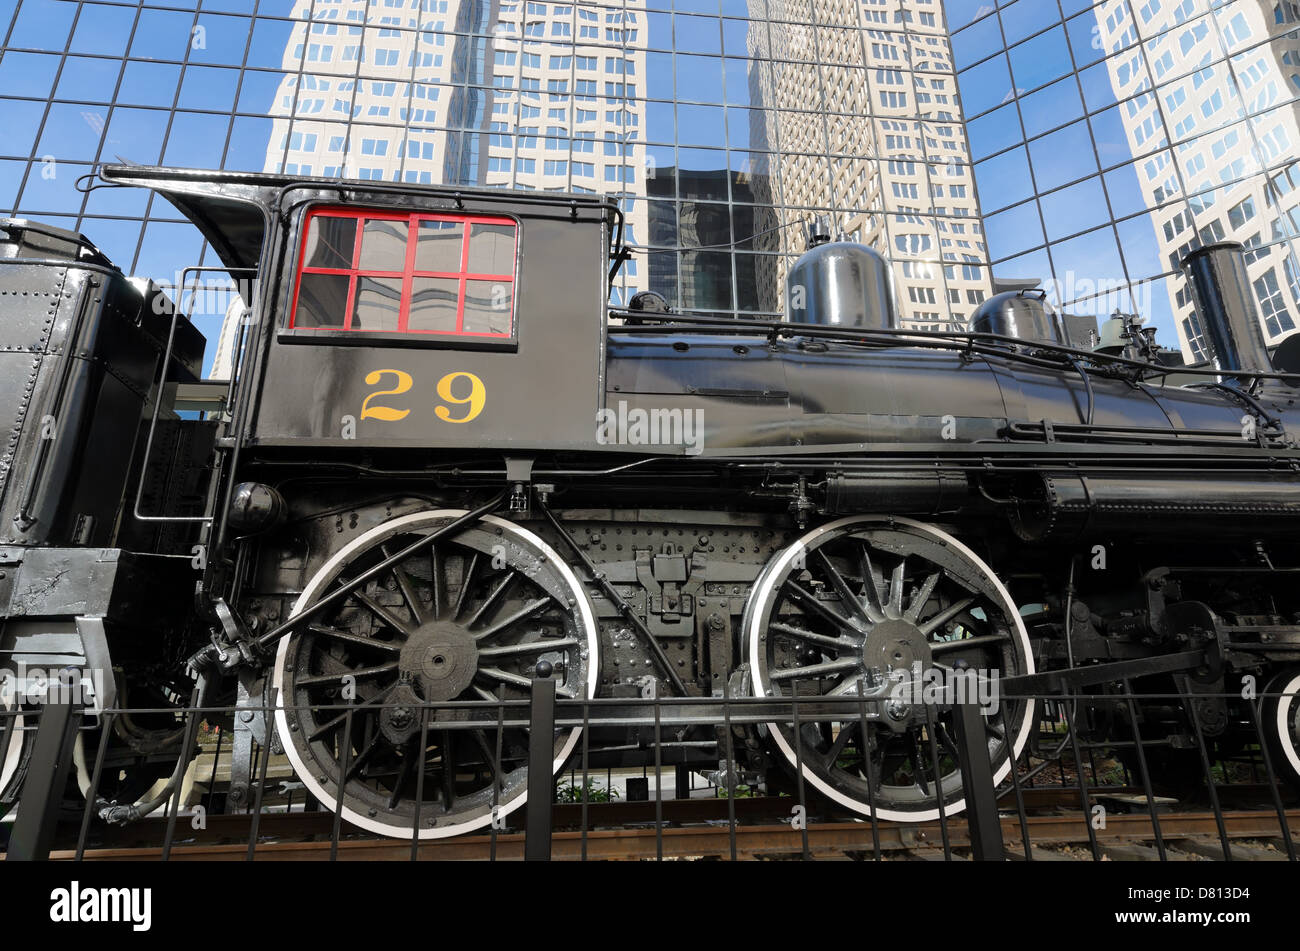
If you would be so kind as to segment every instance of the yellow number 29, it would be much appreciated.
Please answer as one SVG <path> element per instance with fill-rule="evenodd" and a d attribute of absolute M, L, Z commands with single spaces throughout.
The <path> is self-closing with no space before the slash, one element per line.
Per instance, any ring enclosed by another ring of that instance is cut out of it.
<path fill-rule="evenodd" d="M 436 388 L 438 396 L 447 403 L 468 406 L 469 412 L 461 418 L 453 418 L 451 410 L 444 406 L 435 406 L 435 414 L 443 421 L 457 424 L 468 423 L 480 415 L 484 408 L 486 400 L 486 388 L 481 379 L 474 374 L 462 371 L 448 374 L 440 379 Z M 469 381 L 470 387 L 468 395 L 461 397 L 454 395 L 453 387 L 460 378 Z"/>
<path fill-rule="evenodd" d="M 377 397 L 403 394 L 411 390 L 413 383 L 411 375 L 402 371 L 391 369 L 381 369 L 369 373 L 365 378 L 366 385 L 375 386 L 387 375 L 394 377 L 397 384 L 393 389 L 377 391 L 367 396 L 363 403 L 360 415 L 362 419 L 372 418 L 391 422 L 403 420 L 411 410 L 400 410 L 381 405 L 371 406 L 371 401 Z"/>

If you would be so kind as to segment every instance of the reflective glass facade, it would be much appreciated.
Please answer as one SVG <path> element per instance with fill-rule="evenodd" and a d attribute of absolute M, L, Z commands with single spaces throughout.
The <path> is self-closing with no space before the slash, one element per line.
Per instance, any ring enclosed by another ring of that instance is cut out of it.
<path fill-rule="evenodd" d="M 0 161 L 0 208 L 81 230 L 131 272 L 167 279 L 204 257 L 198 238 L 164 203 L 128 190 L 77 191 L 75 181 L 98 163 L 116 161 L 430 183 L 601 193 L 620 197 L 637 251 L 614 293 L 615 304 L 646 288 L 662 293 L 676 306 L 725 314 L 780 314 L 785 270 L 805 246 L 805 228 L 815 214 L 833 214 L 837 230 L 877 247 L 892 259 L 904 318 L 928 326 L 963 324 L 991 287 L 943 12 L 937 0 L 626 0 L 610 4 L 517 0 L 206 0 L 202 5 L 19 0 L 9 5 L 0 77 L 9 127 Z"/>
<path fill-rule="evenodd" d="M 1296 102 L 1300 86 L 1300 3 L 1268 0 L 1032 0 L 945 0 L 995 279 L 1042 279 L 1068 311 L 1096 314 L 1136 311 L 1154 320 L 1164 346 L 1180 345 L 1190 360 L 1206 357 L 1205 342 L 1178 266 L 1182 256 L 1198 244 L 1235 239 L 1250 248 L 1249 267 L 1270 345 L 1295 331 L 1300 307 L 1300 271 L 1296 250 L 1300 133 Z"/>
<path fill-rule="evenodd" d="M 172 282 L 185 265 L 217 262 L 169 206 L 140 191 L 75 187 L 99 163 L 119 161 L 397 181 L 599 193 L 620 198 L 636 250 L 613 295 L 619 304 L 641 289 L 662 292 L 674 306 L 723 314 L 779 314 L 785 272 L 805 246 L 804 228 L 815 214 L 832 214 L 838 231 L 874 246 L 890 258 L 901 317 L 914 327 L 964 327 L 979 302 L 998 289 L 1042 284 L 1071 313 L 1143 312 L 1162 328 L 1161 341 L 1199 355 L 1200 334 L 1174 264 L 1192 242 L 1230 236 L 1253 246 L 1252 273 L 1273 342 L 1293 330 L 1300 299 L 1300 273 L 1292 252 L 1300 56 L 1297 4 L 1246 0 L 1102 0 L 622 0 L 610 3 L 480 0 L 0 0 L 0 84 L 6 131 L 0 142 L 0 210 L 83 231 L 129 272 Z M 194 303 L 207 336 L 215 337 L 226 308 L 219 294 Z"/>

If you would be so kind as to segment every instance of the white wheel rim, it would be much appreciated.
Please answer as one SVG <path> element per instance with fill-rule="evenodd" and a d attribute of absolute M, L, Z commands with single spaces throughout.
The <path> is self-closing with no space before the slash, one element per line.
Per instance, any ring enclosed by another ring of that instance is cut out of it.
<path fill-rule="evenodd" d="M 761 575 L 753 596 L 758 609 L 753 611 L 745 634 L 749 645 L 748 657 L 754 696 L 766 697 L 769 685 L 763 681 L 761 622 L 767 611 L 767 600 L 775 590 L 775 579 L 783 577 L 792 560 L 802 552 L 811 551 L 818 538 L 848 526 L 897 525 L 908 526 L 942 541 L 968 559 L 984 573 L 1007 609 L 1007 614 L 1023 652 L 1027 675 L 1036 672 L 1028 636 L 1024 623 L 1009 594 L 992 570 L 967 546 L 952 536 L 930 525 L 910 519 L 892 516 L 852 516 L 821 527 L 798 540 L 779 555 Z M 842 793 L 815 772 L 804 761 L 801 770 L 804 779 L 833 801 L 866 817 L 874 814 L 870 806 Z M 1007 777 L 1027 742 L 1035 722 L 1036 700 L 1030 699 L 1027 703 L 1021 726 L 1013 745 L 1013 752 L 995 772 L 994 786 Z M 940 816 L 940 808 L 914 812 L 876 807 L 874 813 L 877 818 L 889 821 L 916 823 L 937 820 Z M 789 763 L 795 767 L 801 761 L 776 723 L 767 723 L 765 728 Z M 966 809 L 964 798 L 942 808 L 943 816 L 954 815 Z M 942 785 L 937 783 L 936 790 L 942 803 Z"/>
<path fill-rule="evenodd" d="M 0 794 L 4 794 L 18 769 L 24 737 L 24 722 L 23 717 L 20 712 L 16 717 L 6 717 L 0 723 L 0 735 L 13 724 L 5 753 L 3 766 L 0 770 Z M 6 706 L 6 713 L 14 708 Z"/>
<path fill-rule="evenodd" d="M 1300 777 L 1300 752 L 1297 748 L 1297 740 L 1293 732 L 1292 725 L 1293 710 L 1300 701 L 1300 674 L 1298 674 L 1281 689 L 1283 696 L 1279 697 L 1276 722 L 1281 748 L 1296 775 Z"/>
<path fill-rule="evenodd" d="M 357 537 L 332 556 L 312 578 L 295 603 L 290 619 L 308 607 L 320 590 L 350 558 L 370 547 L 377 539 L 421 527 L 428 523 L 458 519 L 469 513 L 465 510 L 438 510 L 408 514 L 381 524 Z M 587 699 L 594 696 L 599 677 L 599 638 L 593 612 L 583 587 L 570 568 L 546 542 L 530 531 L 499 517 L 486 515 L 479 522 L 498 526 L 540 550 L 570 589 L 588 639 Z M 289 728 L 284 687 L 285 667 L 293 634 L 280 640 L 272 681 L 276 691 L 275 719 L 285 752 L 300 780 L 320 803 L 333 812 L 337 795 L 326 790 L 296 748 Z M 398 838 L 413 838 L 410 827 L 391 825 L 357 812 L 344 802 L 340 815 L 348 822 L 367 831 Z M 466 821 L 420 829 L 417 837 L 422 840 L 446 838 L 476 830 L 491 823 L 494 815 L 491 811 Z M 581 735 L 581 728 L 574 727 L 565 739 L 553 762 L 552 775 L 559 772 Z M 507 815 L 526 803 L 527 791 L 524 787 L 507 801 L 500 802 L 494 810 L 498 819 Z"/>

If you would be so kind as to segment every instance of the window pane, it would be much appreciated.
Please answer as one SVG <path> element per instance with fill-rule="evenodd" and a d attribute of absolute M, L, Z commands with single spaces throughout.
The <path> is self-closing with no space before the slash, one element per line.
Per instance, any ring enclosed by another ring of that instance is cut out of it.
<path fill-rule="evenodd" d="M 405 262 L 408 222 L 404 220 L 367 219 L 364 224 L 360 262 L 360 270 L 373 270 L 402 272 Z"/>
<path fill-rule="evenodd" d="M 466 281 L 466 294 L 463 329 L 467 333 L 488 333 L 505 335 L 509 333 L 513 298 L 513 288 L 511 282 L 471 281 Z"/>
<path fill-rule="evenodd" d="M 357 220 L 351 218 L 313 217 L 310 223 L 303 266 L 336 269 L 351 269 Z"/>
<path fill-rule="evenodd" d="M 295 327 L 312 328 L 316 327 L 341 329 L 343 325 L 347 299 L 349 279 L 346 275 L 304 273 L 301 278 L 298 302 L 294 320 Z"/>
<path fill-rule="evenodd" d="M 351 329 L 367 331 L 396 331 L 398 327 L 402 282 L 400 278 L 380 278 L 358 277 Z"/>
<path fill-rule="evenodd" d="M 461 223 L 445 221 L 420 221 L 418 224 L 415 269 L 419 271 L 433 271 L 447 273 L 455 273 L 461 270 L 463 227 Z"/>
<path fill-rule="evenodd" d="M 513 225 L 480 224 L 476 223 L 471 226 L 468 272 L 474 274 L 513 275 L 514 269 L 515 237 L 515 229 Z"/>
<path fill-rule="evenodd" d="M 452 332 L 456 331 L 459 281 L 452 279 L 414 277 L 408 325 L 410 331 L 421 331 Z"/>

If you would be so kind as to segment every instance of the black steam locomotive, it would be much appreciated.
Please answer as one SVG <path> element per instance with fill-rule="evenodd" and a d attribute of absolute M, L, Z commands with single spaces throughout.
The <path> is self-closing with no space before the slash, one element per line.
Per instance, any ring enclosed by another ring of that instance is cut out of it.
<path fill-rule="evenodd" d="M 157 286 L 128 280 L 82 236 L 9 220 L 0 258 L 11 431 L 0 467 L 0 659 L 21 689 L 33 670 L 80 670 L 92 709 L 164 709 L 189 702 L 197 675 L 205 702 L 238 704 L 228 806 L 248 807 L 252 743 L 280 745 L 310 793 L 360 828 L 433 838 L 480 828 L 523 800 L 529 740 L 523 730 L 442 730 L 429 704 L 526 698 L 538 669 L 550 670 L 559 697 L 858 697 L 861 710 L 839 718 L 738 730 L 730 763 L 718 727 L 673 738 L 695 766 L 778 777 L 801 765 L 807 786 L 855 813 L 920 820 L 961 806 L 947 721 L 931 727 L 896 688 L 931 672 L 979 671 L 1034 695 L 1063 688 L 1088 693 L 1076 726 L 1097 738 L 1150 740 L 1158 778 L 1177 776 L 1195 730 L 1223 751 L 1244 742 L 1250 691 L 1294 694 L 1300 683 L 1300 449 L 1292 432 L 1300 384 L 1275 371 L 1259 333 L 1239 247 L 1202 248 L 1186 265 L 1219 364 L 1181 369 L 1133 327 L 1110 348 L 1073 340 L 1034 294 L 1003 294 L 985 304 L 968 334 L 899 330 L 884 262 L 871 250 L 819 236 L 788 276 L 786 322 L 711 319 L 672 312 L 651 294 L 611 311 L 607 285 L 627 255 L 619 205 L 594 197 L 112 166 L 101 172 L 107 185 L 151 187 L 195 223 L 231 274 L 251 286 L 229 384 L 198 380 L 204 340 Z M 119 822 L 150 812 L 186 769 L 192 746 L 168 714 L 113 716 L 101 818 Z M 1035 704 L 1009 696 L 986 709 L 987 744 L 999 780 L 1034 729 Z M 1278 771 L 1300 780 L 1300 705 L 1293 697 L 1266 702 L 1264 727 Z M 0 810 L 20 796 L 31 730 L 6 732 Z M 609 727 L 589 737 L 590 753 L 628 764 L 653 753 Z M 1122 688 L 1184 696 L 1125 717 Z M 574 753 L 578 731 L 560 730 L 553 745 L 556 771 Z"/>

